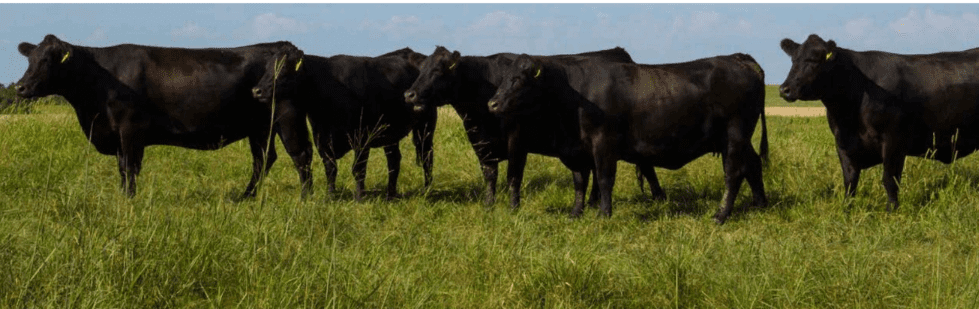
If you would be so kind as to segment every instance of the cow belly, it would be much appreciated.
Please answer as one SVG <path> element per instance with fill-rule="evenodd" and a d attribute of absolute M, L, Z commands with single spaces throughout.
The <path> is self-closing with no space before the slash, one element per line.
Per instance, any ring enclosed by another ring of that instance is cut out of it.
<path fill-rule="evenodd" d="M 220 131 L 210 131 L 180 134 L 167 134 L 159 137 L 157 141 L 151 144 L 167 145 L 176 146 L 200 150 L 213 150 L 221 148 L 229 144 L 247 137 L 243 129 L 236 132 Z M 274 138 L 272 135 L 268 138 Z"/>
<path fill-rule="evenodd" d="M 932 159 L 945 163 L 951 163 L 956 159 L 964 157 L 974 152 L 979 145 L 979 137 L 974 130 L 967 131 L 963 130 L 962 131 L 939 133 L 924 135 L 917 135 L 912 142 L 912 148 L 909 152 L 910 155 Z"/>
<path fill-rule="evenodd" d="M 688 134 L 683 136 L 675 136 L 657 139 L 650 141 L 638 141 L 634 142 L 629 152 L 624 152 L 623 159 L 628 161 L 637 163 L 642 162 L 648 162 L 660 167 L 671 169 L 677 169 L 707 153 L 715 152 L 719 152 L 721 149 L 719 145 L 715 145 L 715 141 L 708 136 L 700 134 Z"/>

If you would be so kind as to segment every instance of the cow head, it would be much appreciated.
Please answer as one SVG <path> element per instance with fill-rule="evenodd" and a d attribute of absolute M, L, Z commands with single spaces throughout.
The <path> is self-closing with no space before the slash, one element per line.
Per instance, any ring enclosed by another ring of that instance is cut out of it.
<path fill-rule="evenodd" d="M 452 52 L 442 46 L 438 46 L 433 54 L 420 63 L 419 67 L 420 71 L 418 77 L 412 85 L 404 94 L 406 103 L 413 105 L 415 111 L 420 112 L 444 103 L 443 95 L 452 92 L 456 84 L 457 77 L 456 72 L 461 55 L 458 51 Z"/>
<path fill-rule="evenodd" d="M 266 65 L 265 73 L 258 83 L 252 90 L 253 97 L 262 102 L 268 103 L 275 99 L 285 99 L 290 98 L 294 95 L 298 87 L 299 79 L 304 75 L 307 70 L 304 65 L 304 53 L 290 43 L 287 47 L 281 49 L 269 58 Z"/>
<path fill-rule="evenodd" d="M 18 95 L 27 98 L 57 94 L 65 87 L 70 85 L 77 79 L 74 75 L 77 64 L 76 49 L 71 45 L 50 34 L 37 46 L 26 42 L 21 43 L 18 47 L 20 53 L 28 58 L 29 64 L 28 69 L 15 87 Z"/>
<path fill-rule="evenodd" d="M 516 58 L 508 71 L 504 74 L 496 93 L 489 101 L 488 105 L 490 112 L 497 114 L 519 113 L 533 110 L 534 102 L 541 96 L 543 87 L 542 80 L 548 75 L 541 61 L 523 53 Z"/>
<path fill-rule="evenodd" d="M 781 97 L 790 102 L 798 100 L 818 100 L 825 85 L 828 81 L 827 72 L 832 68 L 837 57 L 836 44 L 833 40 L 826 42 L 814 33 L 801 45 L 789 39 L 781 40 L 781 47 L 784 52 L 791 57 L 792 65 L 788 75 L 779 89 Z"/>

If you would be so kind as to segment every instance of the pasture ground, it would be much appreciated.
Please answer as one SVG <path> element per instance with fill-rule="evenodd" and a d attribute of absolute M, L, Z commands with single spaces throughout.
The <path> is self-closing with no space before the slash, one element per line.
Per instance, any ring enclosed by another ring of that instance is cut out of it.
<path fill-rule="evenodd" d="M 278 160 L 256 199 L 233 203 L 231 197 L 241 192 L 251 171 L 247 143 L 239 142 L 217 151 L 197 151 L 171 147 L 148 147 L 136 198 L 128 199 L 120 192 L 115 158 L 98 154 L 84 137 L 69 106 L 40 105 L 29 115 L 13 115 L 0 120 L 0 307 L 61 308 L 233 307 L 252 308 L 767 308 L 974 308 L 979 306 L 979 162 L 974 155 L 948 165 L 918 158 L 908 158 L 901 190 L 902 208 L 887 213 L 880 166 L 864 171 L 857 198 L 843 199 L 841 171 L 825 118 L 768 117 L 772 160 L 763 173 L 771 205 L 765 208 L 751 206 L 748 185 L 743 186 L 735 215 L 721 227 L 711 221 L 724 189 L 720 158 L 707 155 L 676 171 L 656 169 L 669 199 L 652 202 L 638 190 L 631 164 L 619 164 L 612 219 L 599 219 L 590 207 L 581 219 L 567 220 L 573 193 L 570 174 L 556 159 L 531 155 L 525 177 L 523 207 L 514 213 L 506 207 L 507 194 L 502 185 L 495 206 L 481 206 L 483 182 L 472 150 L 452 109 L 441 108 L 436 140 L 435 184 L 424 191 L 420 168 L 412 163 L 412 143 L 403 141 L 404 159 L 400 188 L 405 197 L 391 202 L 382 199 L 386 178 L 382 152 L 375 149 L 369 164 L 367 201 L 352 202 L 351 155 L 340 161 L 339 196 L 327 196 L 321 161 L 314 159 L 315 195 L 301 201 L 297 176 L 280 143 Z"/>

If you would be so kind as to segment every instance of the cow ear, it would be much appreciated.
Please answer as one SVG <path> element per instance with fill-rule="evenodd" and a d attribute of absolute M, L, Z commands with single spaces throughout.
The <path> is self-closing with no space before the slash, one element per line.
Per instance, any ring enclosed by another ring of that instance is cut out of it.
<path fill-rule="evenodd" d="M 790 56 L 794 56 L 799 46 L 799 44 L 794 42 L 790 39 L 786 38 L 781 41 L 780 45 L 782 49 L 786 54 Z"/>
<path fill-rule="evenodd" d="M 832 40 L 830 40 L 827 45 L 827 51 L 825 57 L 825 61 L 828 62 L 834 60 L 836 55 L 835 51 L 836 49 L 836 43 Z"/>
<path fill-rule="evenodd" d="M 421 66 L 424 61 L 424 60 L 428 57 L 417 53 L 413 53 L 408 55 L 408 62 L 412 65 L 418 68 L 421 68 Z"/>
<path fill-rule="evenodd" d="M 38 46 L 26 42 L 22 42 L 22 43 L 18 45 L 18 50 L 24 57 L 29 56 L 29 54 Z"/>

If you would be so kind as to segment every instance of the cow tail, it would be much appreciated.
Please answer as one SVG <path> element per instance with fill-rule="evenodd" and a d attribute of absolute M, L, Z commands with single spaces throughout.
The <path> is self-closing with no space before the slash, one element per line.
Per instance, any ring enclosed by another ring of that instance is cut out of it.
<path fill-rule="evenodd" d="M 640 190 L 642 194 L 645 194 L 644 187 L 644 176 L 642 173 L 640 166 L 637 163 L 635 166 L 635 172 Z M 597 180 L 598 179 L 594 180 L 597 181 Z"/>
<path fill-rule="evenodd" d="M 769 144 L 768 139 L 766 119 L 764 110 L 764 106 L 762 106 L 761 119 L 761 132 L 760 153 L 760 158 L 764 164 L 769 164 Z"/>
<path fill-rule="evenodd" d="M 765 75 L 764 71 L 753 57 L 747 54 L 739 53 L 735 54 L 735 56 L 740 62 L 744 66 L 748 69 L 755 72 L 759 76 L 761 86 L 759 90 L 761 94 L 759 102 L 761 109 L 760 116 L 762 131 L 761 141 L 759 147 L 760 157 L 764 164 L 769 163 L 769 144 L 767 134 L 767 126 L 765 114 L 765 90 L 764 81 Z"/>

